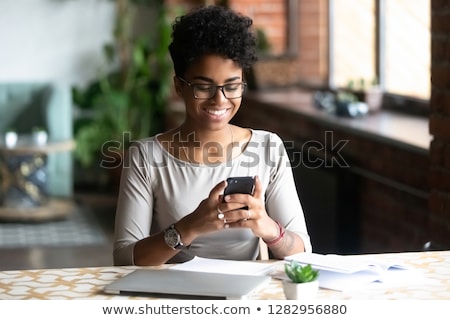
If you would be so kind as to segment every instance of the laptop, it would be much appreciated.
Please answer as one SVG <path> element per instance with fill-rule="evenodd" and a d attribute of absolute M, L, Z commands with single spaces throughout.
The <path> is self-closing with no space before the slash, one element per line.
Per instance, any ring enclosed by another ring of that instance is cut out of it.
<path fill-rule="evenodd" d="M 245 299 L 251 294 L 266 284 L 271 280 L 271 276 L 251 275 L 241 275 L 203 272 L 163 269 L 138 269 L 120 278 L 105 286 L 104 292 L 110 294 L 154 294 L 158 295 L 169 296 L 173 298 L 182 297 L 189 299 L 209 298 L 222 299 Z"/>

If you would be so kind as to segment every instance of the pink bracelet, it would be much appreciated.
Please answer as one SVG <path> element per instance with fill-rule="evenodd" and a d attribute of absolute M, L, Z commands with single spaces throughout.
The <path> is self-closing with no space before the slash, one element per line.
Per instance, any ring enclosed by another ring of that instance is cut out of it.
<path fill-rule="evenodd" d="M 277 221 L 278 222 L 276 222 L 279 228 L 279 234 L 275 239 L 268 241 L 262 240 L 269 246 L 275 245 L 277 243 L 283 238 L 285 234 L 285 230 L 283 226 Z"/>

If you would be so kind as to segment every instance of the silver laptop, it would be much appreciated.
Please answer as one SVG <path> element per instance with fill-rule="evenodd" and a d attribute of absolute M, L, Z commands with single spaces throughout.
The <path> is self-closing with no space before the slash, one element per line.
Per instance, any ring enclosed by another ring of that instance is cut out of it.
<path fill-rule="evenodd" d="M 210 298 L 233 299 L 244 299 L 270 281 L 270 276 L 243 275 L 212 273 L 164 269 L 139 269 L 105 286 L 104 292 L 110 294 L 152 294 L 165 296 L 169 295 L 172 299 L 177 297 L 189 299 Z"/>

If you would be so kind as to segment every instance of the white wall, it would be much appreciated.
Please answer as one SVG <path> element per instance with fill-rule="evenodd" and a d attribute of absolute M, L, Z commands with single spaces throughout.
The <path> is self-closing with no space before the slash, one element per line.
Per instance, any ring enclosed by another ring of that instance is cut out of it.
<path fill-rule="evenodd" d="M 0 82 L 23 81 L 55 81 L 73 84 L 83 84 L 97 76 L 101 66 L 105 66 L 102 50 L 103 44 L 111 41 L 115 14 L 114 1 L 104 0 L 0 0 Z"/>

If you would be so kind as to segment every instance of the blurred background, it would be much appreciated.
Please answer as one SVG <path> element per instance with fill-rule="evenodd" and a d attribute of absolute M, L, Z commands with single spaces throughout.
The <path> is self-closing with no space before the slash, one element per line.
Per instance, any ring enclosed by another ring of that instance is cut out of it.
<path fill-rule="evenodd" d="M 239 125 L 274 131 L 283 138 L 292 162 L 299 195 L 303 205 L 315 252 L 327 253 L 360 253 L 429 250 L 450 247 L 450 152 L 449 14 L 450 4 L 435 0 L 224 0 L 1 0 L 0 7 L 0 270 L 111 265 L 115 205 L 123 153 L 131 141 L 169 129 L 183 121 L 184 109 L 173 93 L 172 82 L 173 73 L 167 49 L 173 19 L 193 7 L 210 4 L 227 6 L 252 17 L 258 40 L 259 61 L 246 75 L 248 89 L 241 109 L 233 121 Z"/>

